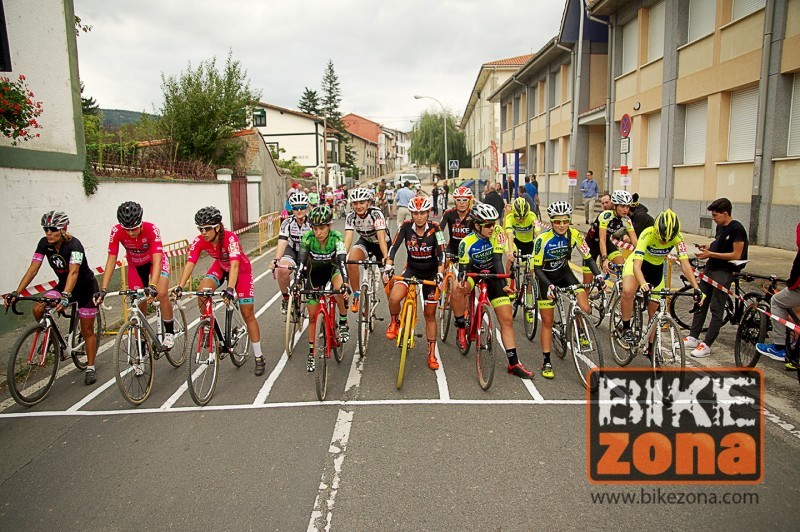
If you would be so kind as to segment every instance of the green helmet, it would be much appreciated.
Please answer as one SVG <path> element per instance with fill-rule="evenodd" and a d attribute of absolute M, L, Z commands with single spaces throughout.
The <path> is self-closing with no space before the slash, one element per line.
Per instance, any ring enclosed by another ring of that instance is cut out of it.
<path fill-rule="evenodd" d="M 332 223 L 333 213 L 331 209 L 326 205 L 316 206 L 309 214 L 308 218 L 310 225 L 315 226 L 324 225 L 328 225 Z"/>

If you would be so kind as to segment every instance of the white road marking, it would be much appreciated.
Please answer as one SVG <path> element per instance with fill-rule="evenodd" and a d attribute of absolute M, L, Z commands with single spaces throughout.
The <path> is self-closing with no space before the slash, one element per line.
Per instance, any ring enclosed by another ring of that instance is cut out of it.
<path fill-rule="evenodd" d="M 360 386 L 361 379 L 363 372 L 364 364 L 366 360 L 366 355 L 362 356 L 358 356 L 358 347 L 356 346 L 353 356 L 347 380 L 345 386 L 345 394 L 351 389 L 354 388 L 358 389 Z"/>
<path fill-rule="evenodd" d="M 530 394 L 536 402 L 545 402 L 544 398 L 538 390 L 533 383 L 532 379 L 520 379 Z M 497 340 L 504 352 L 505 348 L 501 338 L 500 330 L 496 328 L 495 332 Z"/>
<path fill-rule="evenodd" d="M 257 405 L 265 403 L 275 383 L 282 372 L 288 360 L 288 354 L 285 349 L 276 366 L 270 374 L 254 400 L 253 405 Z M 308 326 L 309 322 L 308 318 L 305 318 L 302 328 L 296 333 L 293 341 L 295 347 L 302 336 Z"/>
<path fill-rule="evenodd" d="M 339 410 L 329 448 L 325 466 L 320 482 L 319 489 L 307 529 L 307 532 L 330 531 L 333 515 L 335 500 L 339 487 L 342 468 L 353 419 L 353 411 Z"/>
<path fill-rule="evenodd" d="M 437 341 L 435 345 L 435 355 L 440 367 L 435 371 L 440 400 L 444 402 L 450 401 L 449 387 L 448 386 L 443 364 L 440 354 Z"/>

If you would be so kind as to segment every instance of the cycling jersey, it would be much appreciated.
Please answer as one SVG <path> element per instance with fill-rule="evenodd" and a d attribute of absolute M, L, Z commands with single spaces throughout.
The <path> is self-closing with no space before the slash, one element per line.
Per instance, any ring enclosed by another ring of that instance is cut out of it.
<path fill-rule="evenodd" d="M 311 229 L 307 216 L 301 225 L 294 216 L 291 216 L 283 221 L 280 226 L 278 237 L 279 240 L 288 240 L 288 246 L 292 248 L 296 251 L 299 247 L 302 235 Z"/>
<path fill-rule="evenodd" d="M 537 237 L 534 243 L 533 260 L 533 266 L 538 278 L 544 283 L 549 283 L 552 279 L 557 279 L 570 271 L 569 260 L 573 248 L 577 247 L 585 262 L 589 264 L 594 274 L 599 274 L 596 264 L 589 254 L 589 248 L 580 232 L 571 226 L 564 235 L 560 235 L 551 228 Z"/>
<path fill-rule="evenodd" d="M 518 219 L 512 211 L 506 215 L 504 221 L 504 230 L 514 229 L 514 239 L 520 242 L 532 242 L 535 236 L 535 229 L 538 219 L 534 213 L 531 210 L 524 218 Z"/>
<path fill-rule="evenodd" d="M 330 230 L 324 244 L 320 243 L 312 231 L 308 231 L 303 235 L 298 256 L 298 264 L 306 267 L 305 275 L 310 284 L 308 288 L 317 288 L 322 286 L 336 274 L 342 274 L 344 282 L 349 283 L 346 266 L 346 255 L 343 234 L 337 231 Z"/>
<path fill-rule="evenodd" d="M 334 194 L 330 191 L 325 194 L 325 199 L 327 204 L 332 205 L 334 200 Z"/>
<path fill-rule="evenodd" d="M 395 193 L 393 189 L 386 189 L 384 192 L 384 197 L 388 202 L 392 202 L 394 198 Z"/>
<path fill-rule="evenodd" d="M 202 251 L 206 251 L 214 260 L 205 277 L 215 279 L 218 286 L 228 279 L 232 260 L 239 263 L 237 282 L 235 288 L 240 303 L 251 305 L 254 301 L 254 285 L 251 264 L 246 254 L 242 252 L 238 237 L 232 232 L 226 230 L 221 236 L 221 246 L 207 241 L 199 234 L 192 243 L 189 249 L 188 263 L 196 264 L 200 257 Z"/>
<path fill-rule="evenodd" d="M 335 197 L 337 201 L 341 201 L 345 199 L 345 195 L 343 190 L 339 189 L 338 188 L 335 192 Z"/>
<path fill-rule="evenodd" d="M 629 217 L 620 218 L 615 214 L 613 210 L 606 210 L 599 214 L 587 232 L 586 237 L 587 242 L 599 242 L 600 238 L 600 228 L 605 228 L 607 231 L 607 240 L 610 241 L 611 236 L 623 229 L 626 233 L 633 230 L 633 225 Z"/>
<path fill-rule="evenodd" d="M 46 257 L 58 280 L 55 290 L 51 295 L 55 297 L 65 289 L 70 264 L 79 264 L 78 280 L 72 290 L 73 295 L 72 300 L 78 302 L 79 316 L 83 318 L 94 318 L 98 312 L 96 306 L 93 302 L 93 294 L 99 290 L 96 280 L 88 264 L 82 244 L 77 238 L 63 239 L 58 250 L 43 237 L 39 242 L 32 258 L 33 262 L 42 262 Z"/>
<path fill-rule="evenodd" d="M 634 252 L 630 255 L 626 261 L 643 260 L 653 265 L 661 265 L 674 246 L 677 250 L 679 260 L 688 259 L 687 247 L 684 241 L 682 234 L 680 231 L 674 239 L 666 243 L 661 243 L 652 226 L 645 229 L 640 235 Z"/>
<path fill-rule="evenodd" d="M 355 211 L 351 211 L 347 216 L 345 222 L 345 231 L 356 231 L 365 241 L 377 244 L 378 242 L 377 231 L 382 230 L 386 231 L 386 242 L 391 241 L 385 218 L 381 210 L 374 206 L 368 208 L 363 217 L 358 215 Z"/>
<path fill-rule="evenodd" d="M 452 254 L 458 254 L 459 242 L 471 232 L 471 217 L 468 210 L 463 219 L 460 219 L 458 211 L 454 208 L 450 208 L 444 212 L 441 221 L 442 232 L 447 226 L 449 229 L 449 239 L 446 252 Z"/>
<path fill-rule="evenodd" d="M 459 265 L 459 273 L 488 271 L 489 273 L 504 274 L 503 257 L 505 251 L 506 237 L 501 227 L 497 226 L 491 237 L 487 238 L 480 237 L 477 233 L 471 232 L 460 241 L 458 257 Z M 510 300 L 504 290 L 506 284 L 504 279 L 486 279 L 487 294 L 493 307 L 510 304 Z M 474 286 L 474 280 L 469 277 L 468 282 L 471 290 Z"/>
<path fill-rule="evenodd" d="M 116 256 L 119 254 L 119 245 L 121 244 L 126 250 L 126 259 L 129 264 L 135 266 L 140 266 L 151 263 L 153 254 L 163 253 L 163 245 L 159 229 L 153 224 L 149 222 L 143 222 L 139 236 L 135 237 L 131 237 L 124 229 L 121 224 L 117 224 L 112 228 L 109 241 L 108 254 Z"/>
<path fill-rule="evenodd" d="M 311 192 L 309 193 L 308 194 L 309 204 L 315 206 L 319 204 L 319 200 L 320 198 L 318 193 L 316 192 Z"/>
<path fill-rule="evenodd" d="M 437 223 L 430 221 L 426 224 L 422 236 L 418 235 L 414 221 L 408 220 L 403 223 L 396 236 L 389 252 L 389 258 L 394 262 L 395 256 L 401 245 L 405 243 L 407 254 L 407 267 L 420 270 L 437 272 L 439 266 L 444 264 L 444 237 Z"/>

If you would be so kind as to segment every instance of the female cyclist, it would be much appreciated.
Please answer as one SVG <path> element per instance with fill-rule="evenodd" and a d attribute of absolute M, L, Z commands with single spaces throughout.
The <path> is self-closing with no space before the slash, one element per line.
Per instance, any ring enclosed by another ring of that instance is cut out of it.
<path fill-rule="evenodd" d="M 301 239 L 304 234 L 311 229 L 306 216 L 309 202 L 308 195 L 303 192 L 295 192 L 290 194 L 288 201 L 291 208 L 291 215 L 281 223 L 279 231 L 275 258 L 273 262 L 275 273 L 279 287 L 282 293 L 281 313 L 286 315 L 289 295 L 288 289 L 291 279 L 290 267 L 295 267 Z"/>

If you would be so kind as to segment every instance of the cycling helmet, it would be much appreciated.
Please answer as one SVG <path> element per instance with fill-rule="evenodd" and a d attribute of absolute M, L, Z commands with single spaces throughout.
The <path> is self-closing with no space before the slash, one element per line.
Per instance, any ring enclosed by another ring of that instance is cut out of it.
<path fill-rule="evenodd" d="M 632 198 L 630 193 L 624 190 L 615 190 L 611 195 L 611 203 L 617 205 L 625 205 L 630 206 L 633 202 Z"/>
<path fill-rule="evenodd" d="M 369 189 L 360 187 L 353 189 L 350 193 L 350 200 L 355 202 L 356 201 L 369 201 L 373 199 L 373 192 Z"/>
<path fill-rule="evenodd" d="M 41 227 L 57 227 L 62 230 L 66 230 L 70 220 L 65 212 L 52 210 L 44 214 L 41 219 Z"/>
<path fill-rule="evenodd" d="M 417 197 L 412 198 L 408 205 L 408 209 L 410 213 L 426 212 L 432 210 L 432 200 L 428 197 L 417 196 Z"/>
<path fill-rule="evenodd" d="M 206 226 L 219 224 L 222 220 L 222 216 L 219 210 L 215 207 L 211 206 L 203 207 L 195 214 L 195 222 L 197 226 Z"/>
<path fill-rule="evenodd" d="M 549 217 L 552 218 L 556 216 L 571 216 L 573 209 L 571 205 L 567 202 L 562 200 L 553 202 L 548 206 L 547 211 Z"/>
<path fill-rule="evenodd" d="M 139 227 L 142 223 L 143 210 L 140 204 L 132 201 L 128 201 L 119 206 L 117 212 L 117 219 L 124 229 L 134 229 Z"/>
<path fill-rule="evenodd" d="M 654 221 L 654 229 L 658 237 L 665 242 L 669 242 L 676 238 L 680 231 L 680 222 L 677 215 L 670 209 L 669 209 L 659 214 Z"/>
<path fill-rule="evenodd" d="M 453 198 L 456 199 L 462 198 L 473 199 L 474 195 L 471 189 L 465 186 L 461 186 L 456 189 L 453 193 Z"/>
<path fill-rule="evenodd" d="M 328 225 L 332 223 L 333 213 L 331 209 L 326 205 L 316 207 L 309 213 L 308 218 L 309 223 L 313 226 Z"/>
<path fill-rule="evenodd" d="M 527 216 L 530 211 L 530 206 L 526 199 L 522 197 L 518 197 L 513 201 L 512 211 L 515 217 L 519 218 L 523 218 Z"/>
<path fill-rule="evenodd" d="M 288 199 L 289 203 L 292 207 L 304 206 L 308 206 L 309 200 L 308 195 L 303 192 L 295 192 L 290 194 Z"/>
<path fill-rule="evenodd" d="M 497 220 L 499 217 L 498 211 L 492 206 L 488 204 L 478 202 L 470 209 L 470 215 L 475 223 L 480 224 Z"/>

